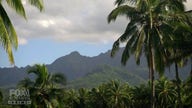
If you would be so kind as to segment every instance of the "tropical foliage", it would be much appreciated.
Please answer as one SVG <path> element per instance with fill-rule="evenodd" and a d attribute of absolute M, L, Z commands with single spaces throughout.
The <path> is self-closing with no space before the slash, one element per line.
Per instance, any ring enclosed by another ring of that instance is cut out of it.
<path fill-rule="evenodd" d="M 126 42 L 125 50 L 122 55 L 122 62 L 125 66 L 127 60 L 129 59 L 130 54 L 134 54 L 137 64 L 141 63 L 140 62 L 140 58 L 143 53 L 146 56 L 149 69 L 150 82 L 151 88 L 151 108 L 155 108 L 155 87 L 154 78 L 155 80 L 154 72 L 157 71 L 161 75 L 162 75 L 166 66 L 171 64 L 171 60 L 170 57 L 174 60 L 178 59 L 180 60 L 187 56 L 186 55 L 191 56 L 191 35 L 192 31 L 191 24 L 191 15 L 187 12 L 185 12 L 185 8 L 183 2 L 179 0 L 116 0 L 115 4 L 118 6 L 109 14 L 108 18 L 108 22 L 115 21 L 117 17 L 122 15 L 126 16 L 129 20 L 126 28 L 124 33 L 115 41 L 112 49 L 111 56 L 114 56 L 116 51 L 118 50 L 121 43 Z M 184 45 L 179 43 L 187 43 Z M 174 54 L 174 56 L 170 56 L 170 55 Z"/>
<path fill-rule="evenodd" d="M 29 105 L 25 105 L 19 106 L 20 105 L 5 106 L 2 107 L 9 108 L 26 108 L 24 107 L 31 108 L 149 108 L 151 105 L 150 96 L 151 98 L 151 92 L 150 83 L 135 86 L 131 86 L 127 83 L 118 81 L 119 80 L 113 80 L 103 83 L 96 87 L 90 88 L 81 88 L 79 89 L 65 88 L 59 84 L 64 84 L 62 83 L 54 83 L 53 85 L 54 80 L 47 80 L 55 75 L 49 74 L 51 73 L 46 73 L 47 71 L 44 65 L 36 65 L 28 72 L 31 73 L 31 72 L 35 73 L 36 77 L 34 80 L 28 79 L 29 80 L 23 79 L 18 85 L 18 87 L 24 87 L 30 89 L 30 98 L 33 104 Z M 170 80 L 164 77 L 163 77 L 155 81 L 156 89 L 155 88 L 156 96 L 155 94 L 156 99 L 155 103 L 157 108 L 178 108 L 179 106 L 177 98 L 178 96 L 177 88 L 176 88 L 174 80 Z M 191 76 L 185 81 L 181 82 L 182 87 L 181 88 L 181 99 L 183 104 L 183 108 L 189 108 L 192 106 L 192 102 L 191 98 L 192 94 L 191 88 L 192 88 Z M 61 82 L 65 82 L 65 80 L 60 80 Z M 38 74 L 42 72 L 43 74 Z M 48 74 L 49 78 L 47 76 Z"/>
<path fill-rule="evenodd" d="M 115 80 L 120 80 L 124 82 L 129 82 L 130 85 L 137 85 L 142 83 L 146 83 L 146 79 L 141 77 L 135 73 L 127 72 L 127 70 L 121 68 L 108 65 L 104 65 L 100 67 L 99 66 L 98 70 L 95 71 L 86 75 L 85 77 L 79 78 L 68 82 L 67 87 L 69 88 L 73 88 L 77 89 L 82 87 L 86 88 L 90 88 L 95 87 L 103 83 L 104 82 L 106 82 L 110 80 L 117 79 Z"/>
<path fill-rule="evenodd" d="M 12 107 L 49 108 L 150 108 L 190 108 L 192 105 L 192 69 L 191 74 L 184 82 L 179 77 L 178 68 L 191 62 L 188 60 L 192 58 L 192 16 L 191 11 L 185 11 L 185 7 L 183 3 L 186 0 L 116 0 L 117 7 L 109 14 L 108 22 L 115 21 L 118 16 L 125 15 L 129 20 L 125 31 L 115 42 L 110 56 L 114 56 L 116 52 L 119 48 L 121 43 L 125 42 L 126 44 L 125 49 L 122 55 L 122 62 L 125 66 L 127 60 L 129 59 L 130 54 L 134 54 L 137 63 L 140 64 L 140 58 L 143 54 L 147 59 L 147 64 L 148 62 L 150 81 L 146 84 L 131 86 L 130 84 L 116 80 L 111 80 L 107 82 L 103 83 L 96 87 L 90 88 L 82 88 L 78 89 L 66 88 L 66 78 L 60 73 L 53 74 L 49 73 L 45 65 L 40 65 L 38 64 L 29 69 L 28 74 L 32 75 L 33 78 L 28 77 L 18 83 L 18 87 L 30 89 L 30 98 L 32 102 L 30 105 L 14 106 Z M 1 43 L 9 55 L 11 63 L 14 63 L 12 53 L 12 46 L 17 47 L 17 35 L 2 5 L 2 1 L 0 0 L 0 11 Z M 26 18 L 24 9 L 21 0 L 7 0 L 6 2 L 12 7 L 21 15 Z M 172 80 L 164 77 L 163 75 L 165 68 L 174 65 L 175 65 L 175 70 L 176 78 Z M 43 9 L 41 0 L 28 0 L 31 4 L 36 6 L 41 10 Z M 160 77 L 155 79 L 155 70 L 159 73 Z M 0 92 L 0 101 L 3 96 Z"/>
<path fill-rule="evenodd" d="M 110 81 L 109 81 L 91 89 L 87 89 L 83 88 L 77 90 L 71 89 L 66 90 L 64 98 L 65 101 L 63 101 L 65 106 L 64 108 L 149 108 L 151 105 L 150 97 L 151 93 L 150 85 L 148 84 L 144 84 L 137 86 L 129 86 L 129 84 L 120 82 L 121 81 L 114 80 Z M 179 107 L 179 105 L 177 99 L 178 94 L 176 91 L 176 86 L 174 85 L 174 81 L 171 81 L 166 78 L 162 78 L 156 81 L 155 80 L 156 88 L 156 96 L 155 94 L 156 100 L 156 108 L 175 108 Z M 192 92 L 190 89 L 186 94 L 186 88 L 182 87 L 181 97 L 182 99 L 183 106 L 186 108 L 190 108 L 192 103 L 191 99 L 191 95 L 185 95 L 187 94 L 191 94 Z M 181 84 L 187 86 L 189 86 L 189 82 L 185 82 Z M 190 84 L 192 84 L 191 81 Z"/>
<path fill-rule="evenodd" d="M 36 75 L 36 77 L 34 81 L 28 78 L 26 78 L 23 80 L 19 82 L 18 87 L 23 87 L 29 89 L 30 94 L 32 103 L 31 106 L 31 108 L 42 108 L 46 107 L 50 108 L 51 107 L 55 107 L 62 106 L 61 102 L 59 102 L 63 95 L 63 89 L 62 89 L 66 83 L 66 79 L 64 75 L 60 73 L 52 74 L 48 73 L 48 71 L 45 65 L 41 65 L 37 64 L 28 71 L 28 74 L 32 74 L 32 73 Z"/>
<path fill-rule="evenodd" d="M 5 4 L 5 1 L 7 1 L 6 2 L 10 8 L 11 8 L 18 14 L 26 19 L 27 17 L 25 13 L 25 11 L 24 7 L 22 3 L 22 0 L 4 0 L 0 0 L 0 43 L 3 48 L 4 48 L 8 55 L 10 63 L 13 64 L 14 64 L 14 59 L 13 55 L 12 48 L 17 49 L 18 45 L 18 37 L 13 25 L 10 18 L 9 17 L 3 4 Z M 41 11 L 43 10 L 43 0 L 27 0 L 30 4 L 36 7 Z"/>

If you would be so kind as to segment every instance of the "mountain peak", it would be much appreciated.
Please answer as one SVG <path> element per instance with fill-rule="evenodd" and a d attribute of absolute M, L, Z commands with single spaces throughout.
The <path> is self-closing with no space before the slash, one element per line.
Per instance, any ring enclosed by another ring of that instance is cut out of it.
<path fill-rule="evenodd" d="M 78 51 L 74 51 L 72 52 L 68 55 L 79 56 L 80 56 L 80 53 Z"/>

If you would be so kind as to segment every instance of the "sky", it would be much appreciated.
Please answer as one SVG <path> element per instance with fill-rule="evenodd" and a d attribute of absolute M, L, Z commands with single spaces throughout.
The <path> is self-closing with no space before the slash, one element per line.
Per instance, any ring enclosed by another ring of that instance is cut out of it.
<path fill-rule="evenodd" d="M 100 53 L 105 52 L 111 49 L 113 43 L 124 30 L 128 22 L 127 19 L 121 17 L 117 19 L 115 23 L 108 24 L 107 19 L 108 14 L 115 8 L 114 4 L 114 0 L 44 0 L 44 4 L 45 8 L 43 12 L 39 12 L 39 10 L 34 7 L 30 6 L 25 0 L 22 1 L 25 7 L 27 16 L 27 20 L 26 20 L 18 15 L 4 4 L 11 20 L 17 32 L 19 41 L 19 45 L 18 50 L 14 51 L 15 65 L 19 67 L 23 67 L 27 65 L 33 65 L 37 63 L 51 64 L 55 60 L 60 57 L 69 54 L 74 51 L 78 51 L 81 55 L 90 56 L 90 57 L 99 55 Z M 7 55 L 4 50 L 0 46 L 0 67 L 11 67 Z M 192 7 L 192 0 L 188 0 L 186 4 L 188 10 Z"/>

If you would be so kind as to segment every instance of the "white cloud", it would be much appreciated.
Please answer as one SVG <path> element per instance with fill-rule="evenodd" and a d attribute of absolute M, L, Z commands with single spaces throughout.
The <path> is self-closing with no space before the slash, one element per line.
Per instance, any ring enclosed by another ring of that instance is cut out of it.
<path fill-rule="evenodd" d="M 19 45 L 23 45 L 27 44 L 27 40 L 24 38 L 18 38 L 18 43 Z"/>
<path fill-rule="evenodd" d="M 22 0 L 22 4 L 25 5 L 27 4 L 26 0 Z"/>
<path fill-rule="evenodd" d="M 50 26 L 55 24 L 56 23 L 52 20 L 50 19 L 48 20 L 41 20 L 37 22 L 41 25 L 40 26 L 47 28 Z"/>
<path fill-rule="evenodd" d="M 187 0 L 187 2 L 185 3 L 187 10 L 191 10 L 192 8 L 192 0 Z"/>
<path fill-rule="evenodd" d="M 114 3 L 114 1 L 108 0 L 56 0 L 58 1 L 50 0 L 44 0 L 45 6 L 45 10 L 42 14 L 35 8 L 30 6 L 24 2 L 26 8 L 26 12 L 29 20 L 25 21 L 12 12 L 10 15 L 12 18 L 15 27 L 17 32 L 20 37 L 26 39 L 43 37 L 46 38 L 52 38 L 53 40 L 65 42 L 78 41 L 82 41 L 88 43 L 96 43 L 101 44 L 101 43 L 105 44 L 110 42 L 114 42 L 115 39 L 122 33 L 126 26 L 127 22 L 128 21 L 124 18 L 118 18 L 116 22 L 114 23 L 108 24 L 107 21 L 107 17 L 111 10 L 115 8 Z M 188 8 L 192 7 L 192 1 L 188 0 L 187 4 L 186 4 Z"/>
<path fill-rule="evenodd" d="M 57 2 L 56 2 L 52 0 L 46 0 L 45 2 L 44 0 L 45 6 L 45 12 L 41 13 L 36 10 L 38 9 L 33 8 L 27 4 L 25 0 L 22 4 L 25 4 L 26 11 L 28 18 L 27 22 L 17 16 L 14 15 L 16 14 L 11 14 L 12 19 L 17 31 L 19 36 L 26 39 L 43 37 L 46 38 L 46 37 L 61 41 L 61 40 L 65 42 L 70 41 L 81 41 L 85 42 L 90 43 L 90 41 L 95 43 L 100 42 L 106 43 L 109 41 L 111 41 L 113 36 L 106 35 L 107 32 L 113 32 L 117 34 L 120 31 L 117 31 L 123 27 L 118 27 L 118 23 L 114 24 L 107 24 L 107 16 L 112 9 L 114 8 L 113 3 L 113 1 L 109 0 L 104 0 L 106 1 L 100 0 L 94 1 L 86 0 L 57 0 Z M 120 24 L 121 26 L 124 22 L 122 21 L 118 21 L 122 24 Z M 98 39 L 102 36 L 104 39 Z"/>

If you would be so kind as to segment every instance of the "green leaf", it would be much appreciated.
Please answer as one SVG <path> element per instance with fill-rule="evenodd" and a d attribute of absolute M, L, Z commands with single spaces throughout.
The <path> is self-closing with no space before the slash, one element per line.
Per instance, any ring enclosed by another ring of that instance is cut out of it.
<path fill-rule="evenodd" d="M 8 5 L 14 9 L 15 11 L 26 19 L 26 16 L 24 8 L 21 0 L 6 0 Z"/>
<path fill-rule="evenodd" d="M 8 55 L 10 63 L 13 64 L 14 64 L 14 59 L 12 51 L 12 42 L 14 42 L 14 40 L 11 41 L 11 38 L 9 32 L 10 32 L 10 28 L 9 27 L 13 25 L 9 25 L 12 23 L 10 22 L 9 22 L 9 18 L 7 16 L 6 11 L 5 13 L 4 9 L 0 3 L 0 42 L 3 47 L 6 51 Z M 8 19 L 6 19 L 7 17 Z"/>
<path fill-rule="evenodd" d="M 117 0 L 114 2 L 116 3 L 114 4 L 119 6 L 127 3 L 127 2 L 131 4 L 135 4 L 136 2 L 136 0 Z"/>
<path fill-rule="evenodd" d="M 36 7 L 41 11 L 43 11 L 44 7 L 43 4 L 43 0 L 28 0 L 30 4 Z"/>
<path fill-rule="evenodd" d="M 139 34 L 139 38 L 137 44 L 136 50 L 135 53 L 136 63 L 139 64 L 140 64 L 140 57 L 142 53 L 143 44 L 144 44 L 145 37 L 143 29 L 142 28 Z"/>
<path fill-rule="evenodd" d="M 121 62 L 123 65 L 126 65 L 126 63 L 128 59 L 130 57 L 130 53 L 129 55 L 130 52 L 129 49 L 130 47 L 128 43 L 127 44 L 124 50 L 122 55 Z"/>
<path fill-rule="evenodd" d="M 120 44 L 119 40 L 118 40 L 114 42 L 111 53 L 111 57 L 115 57 L 114 56 L 117 50 L 118 52 L 119 48 L 119 44 Z"/>
<path fill-rule="evenodd" d="M 60 73 L 55 73 L 57 74 L 53 74 L 51 78 L 53 78 L 51 80 L 56 83 L 65 85 L 66 83 L 66 76 L 65 78 L 64 74 Z"/>
<path fill-rule="evenodd" d="M 133 7 L 126 5 L 122 5 L 124 6 L 120 6 L 116 8 L 113 10 L 112 11 L 108 16 L 108 23 L 112 22 L 110 21 L 115 21 L 117 17 L 117 16 L 124 15 L 125 15 L 130 18 L 135 18 L 133 17 L 138 18 L 136 17 L 137 13 L 137 10 Z"/>
<path fill-rule="evenodd" d="M 7 53 L 9 57 L 9 60 L 11 64 L 14 64 L 14 59 L 12 51 L 11 42 L 10 42 L 8 34 L 2 20 L 2 18 L 0 18 L 0 27 L 1 31 L 0 29 L 1 34 L 0 39 L 1 42 L 0 42 L 2 46 L 3 46 Z"/>
<path fill-rule="evenodd" d="M 125 29 L 124 34 L 120 36 L 119 40 L 121 41 L 119 42 L 126 42 L 130 37 L 131 36 L 136 32 L 137 32 L 138 28 L 137 29 L 136 23 L 135 25 L 133 21 L 129 22 L 131 23 L 128 23 L 126 30 Z"/>

